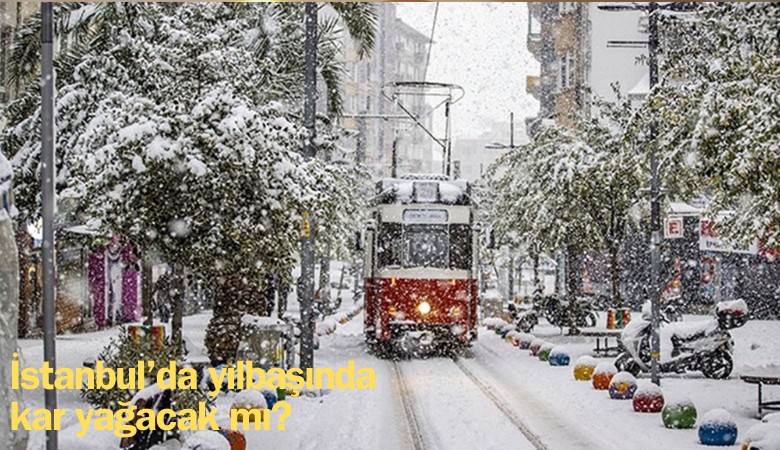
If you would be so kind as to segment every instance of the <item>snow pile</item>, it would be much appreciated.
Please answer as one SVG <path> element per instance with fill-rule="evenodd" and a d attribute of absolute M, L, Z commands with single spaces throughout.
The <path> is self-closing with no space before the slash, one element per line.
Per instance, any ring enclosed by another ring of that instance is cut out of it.
<path fill-rule="evenodd" d="M 747 430 L 742 448 L 748 449 L 775 450 L 780 450 L 780 427 L 772 423 L 759 423 Z"/>
<path fill-rule="evenodd" d="M 413 179 L 394 179 L 390 178 L 382 180 L 378 183 L 379 196 L 397 203 L 405 204 L 412 203 L 431 203 L 456 204 L 468 198 L 469 186 L 467 181 L 453 181 L 437 179 L 433 176 L 420 176 Z"/>
<path fill-rule="evenodd" d="M 199 431 L 194 433 L 186 440 L 182 449 L 185 450 L 231 450 L 229 441 L 221 434 L 215 431 Z"/>
<path fill-rule="evenodd" d="M 595 367 L 599 364 L 598 363 L 595 358 L 589 355 L 583 355 L 575 362 L 575 366 L 584 366 Z"/>
<path fill-rule="evenodd" d="M 500 318 L 490 317 L 492 318 L 487 318 L 483 320 L 483 324 L 487 329 L 491 330 L 496 329 L 502 327 L 507 324 L 507 322 Z"/>
<path fill-rule="evenodd" d="M 612 378 L 611 383 L 614 387 L 615 386 L 622 383 L 629 385 L 636 385 L 637 381 L 635 377 L 630 373 L 624 371 L 616 373 Z M 598 366 L 596 370 L 598 371 Z"/>
<path fill-rule="evenodd" d="M 569 354 L 568 350 L 566 347 L 562 346 L 553 346 L 550 351 L 550 355 L 551 357 L 558 356 L 568 356 Z"/>
<path fill-rule="evenodd" d="M 536 338 L 532 334 L 526 333 L 518 333 L 517 336 L 518 341 L 522 343 L 525 342 L 529 343 L 533 342 Z"/>
<path fill-rule="evenodd" d="M 602 362 L 597 365 L 594 371 L 594 375 L 600 375 L 598 374 L 609 375 L 614 375 L 618 373 L 618 371 L 616 367 L 613 363 L 609 362 Z"/>
<path fill-rule="evenodd" d="M 502 299 L 501 295 L 498 290 L 494 288 L 491 288 L 486 290 L 483 294 L 483 299 L 486 300 L 500 300 Z"/>
<path fill-rule="evenodd" d="M 733 419 L 731 413 L 724 409 L 717 408 L 707 412 L 707 413 L 703 415 L 700 421 L 700 425 L 723 426 L 736 426 L 736 423 Z"/>
<path fill-rule="evenodd" d="M 637 389 L 635 393 L 635 397 L 643 397 L 641 396 L 656 397 L 663 396 L 662 389 L 657 385 L 653 383 L 646 380 L 639 380 Z"/>
<path fill-rule="evenodd" d="M 544 342 L 540 347 L 540 351 L 549 352 L 550 352 L 555 348 L 555 344 L 547 342 Z"/>
<path fill-rule="evenodd" d="M 692 407 L 696 407 L 690 398 L 684 396 L 680 396 L 666 401 L 666 406 L 670 408 L 677 408 Z"/>
<path fill-rule="evenodd" d="M 741 299 L 737 300 L 719 302 L 716 307 L 717 312 L 727 311 L 733 313 L 748 314 L 748 308 L 746 302 Z"/>
<path fill-rule="evenodd" d="M 250 389 L 241 391 L 238 393 L 232 403 L 232 409 L 244 408 L 245 409 L 251 409 L 255 408 L 260 409 L 267 409 L 267 404 L 266 399 L 262 392 Z"/>
<path fill-rule="evenodd" d="M 149 448 L 149 450 L 181 450 L 182 446 L 181 442 L 177 439 L 170 439 L 162 443 L 157 444 Z"/>
<path fill-rule="evenodd" d="M 322 321 L 316 324 L 316 333 L 319 335 L 327 335 L 331 334 L 336 331 L 337 326 L 337 322 L 332 318 L 327 318 Z"/>

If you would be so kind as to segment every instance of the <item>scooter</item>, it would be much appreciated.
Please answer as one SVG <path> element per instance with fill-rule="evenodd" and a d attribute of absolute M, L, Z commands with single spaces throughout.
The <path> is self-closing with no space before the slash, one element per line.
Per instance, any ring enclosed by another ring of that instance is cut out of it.
<path fill-rule="evenodd" d="M 724 379 L 729 377 L 733 368 L 733 342 L 729 330 L 743 326 L 748 321 L 748 310 L 744 299 L 719 303 L 716 307 L 715 318 L 686 327 L 684 331 L 677 331 L 671 337 L 673 347 L 671 360 L 659 363 L 660 372 L 684 373 L 690 371 L 701 371 L 705 377 L 715 379 Z M 619 371 L 627 371 L 635 375 L 650 371 L 651 360 L 650 337 L 652 332 L 650 307 L 648 302 L 642 309 L 642 317 L 629 323 L 621 334 L 621 342 L 625 350 L 618 357 L 615 364 Z M 670 323 L 668 319 L 662 316 L 662 322 Z"/>
<path fill-rule="evenodd" d="M 515 324 L 516 330 L 525 333 L 530 333 L 534 327 L 538 324 L 538 313 L 534 307 L 523 309 L 516 308 L 512 303 L 508 305 L 509 312 Z"/>

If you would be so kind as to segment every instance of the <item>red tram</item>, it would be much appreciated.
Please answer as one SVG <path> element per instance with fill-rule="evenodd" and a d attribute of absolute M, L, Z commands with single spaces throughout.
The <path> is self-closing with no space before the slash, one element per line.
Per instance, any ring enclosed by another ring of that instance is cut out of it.
<path fill-rule="evenodd" d="M 388 179 L 378 183 L 372 219 L 367 228 L 365 240 L 365 310 L 364 327 L 367 344 L 388 350 L 397 349 L 406 352 L 435 348 L 445 345 L 467 345 L 477 337 L 477 261 L 478 228 L 474 222 L 475 217 L 469 184 L 464 181 L 450 181 L 444 177 L 429 176 L 421 179 Z"/>

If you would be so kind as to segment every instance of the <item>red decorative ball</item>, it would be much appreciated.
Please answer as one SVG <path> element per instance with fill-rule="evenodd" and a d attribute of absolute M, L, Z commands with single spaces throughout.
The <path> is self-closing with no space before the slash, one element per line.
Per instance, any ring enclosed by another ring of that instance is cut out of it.
<path fill-rule="evenodd" d="M 661 412 L 665 404 L 665 400 L 659 388 L 658 392 L 639 391 L 634 394 L 633 401 L 633 408 L 635 412 L 653 413 L 657 413 Z"/>

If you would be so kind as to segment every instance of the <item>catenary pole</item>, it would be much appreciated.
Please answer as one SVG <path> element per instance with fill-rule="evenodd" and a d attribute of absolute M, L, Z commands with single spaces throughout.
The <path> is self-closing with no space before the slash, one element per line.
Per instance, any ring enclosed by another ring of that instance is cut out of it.
<path fill-rule="evenodd" d="M 41 6 L 42 31 L 41 40 L 42 47 L 41 86 L 42 103 L 41 114 L 42 161 L 41 168 L 43 237 L 42 242 L 43 272 L 43 314 L 44 360 L 52 369 L 50 376 L 53 382 L 53 371 L 56 367 L 55 338 L 56 334 L 55 283 L 54 236 L 54 209 L 55 199 L 54 195 L 55 171 L 54 146 L 55 140 L 54 117 L 54 92 L 55 82 L 53 66 L 53 6 L 51 2 L 43 2 Z M 46 389 L 44 393 L 45 408 L 53 414 L 57 406 L 57 397 L 55 389 Z M 58 446 L 57 430 L 46 430 L 46 450 L 56 450 Z"/>
<path fill-rule="evenodd" d="M 310 211 L 305 211 L 303 215 L 301 251 L 301 271 L 300 288 L 301 324 L 302 322 L 300 349 L 300 368 L 305 369 L 314 367 L 314 317 L 313 313 L 315 265 L 314 250 L 314 221 Z M 305 43 L 304 47 L 305 73 L 304 127 L 308 133 L 304 145 L 304 154 L 307 159 L 312 159 L 316 157 L 316 149 L 314 140 L 316 135 L 316 79 L 318 6 L 316 2 L 307 2 L 304 7 L 305 23 Z"/>
<path fill-rule="evenodd" d="M 657 129 L 655 121 L 651 119 L 649 131 L 650 142 L 651 186 L 651 282 L 651 327 L 652 331 L 651 340 L 651 380 L 655 385 L 660 385 L 659 367 L 660 357 L 660 336 L 659 332 L 660 324 L 660 250 L 661 240 L 659 171 L 657 157 Z M 648 29 L 649 33 L 648 47 L 649 83 L 649 91 L 652 91 L 657 82 L 658 72 L 657 52 L 658 44 L 658 3 L 651 2 L 647 5 L 649 17 Z"/>

